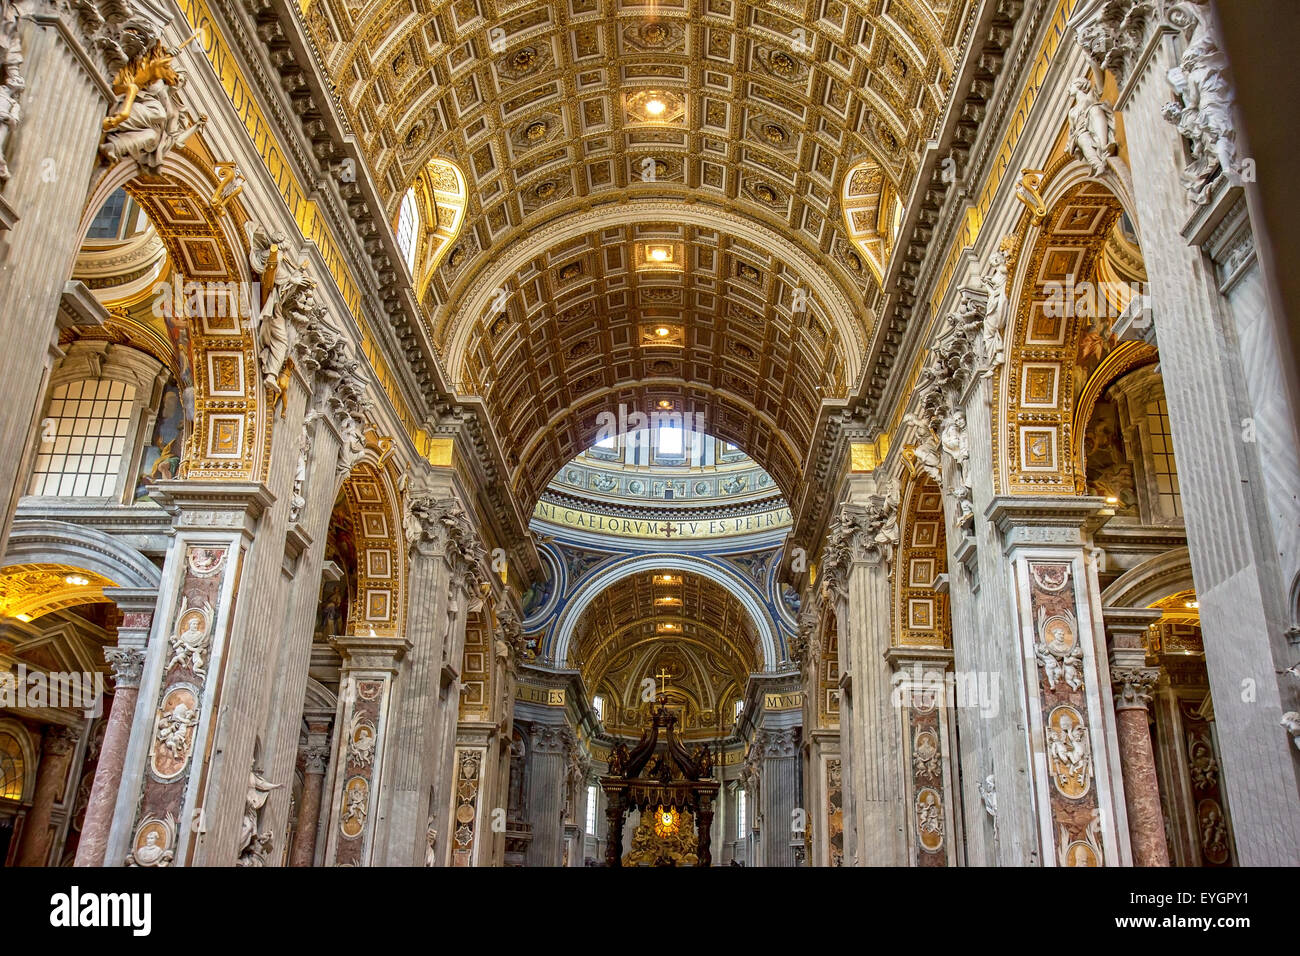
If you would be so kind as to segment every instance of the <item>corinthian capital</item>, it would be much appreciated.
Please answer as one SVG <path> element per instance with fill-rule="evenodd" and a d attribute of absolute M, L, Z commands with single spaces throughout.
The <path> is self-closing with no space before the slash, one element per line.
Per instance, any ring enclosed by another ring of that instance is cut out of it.
<path fill-rule="evenodd" d="M 834 563 L 842 567 L 844 560 L 889 566 L 898 540 L 898 527 L 897 516 L 898 504 L 896 490 L 890 489 L 886 493 L 872 496 L 862 505 L 844 503 L 828 540 L 828 550 L 833 551 Z"/>
<path fill-rule="evenodd" d="M 1156 14 L 1154 0 L 1086 0 L 1076 11 L 1070 22 L 1075 31 L 1076 40 L 1086 56 L 1098 70 L 1110 70 L 1115 76 L 1118 84 L 1122 85 L 1143 47 L 1148 26 Z"/>
<path fill-rule="evenodd" d="M 1115 694 L 1115 710 L 1136 709 L 1147 709 L 1151 703 L 1154 687 L 1159 677 L 1159 670 L 1154 668 L 1131 667 L 1133 668 L 1112 668 L 1111 673 L 1112 684 Z"/>
<path fill-rule="evenodd" d="M 457 571 L 472 573 L 485 558 L 485 551 L 473 524 L 456 498 L 448 496 L 442 497 L 432 494 L 412 493 L 406 498 L 403 524 L 408 545 L 412 548 L 427 548 L 436 553 L 444 555 Z"/>
<path fill-rule="evenodd" d="M 135 648 L 111 647 L 105 650 L 105 659 L 112 668 L 114 685 L 117 689 L 128 688 L 139 688 L 145 657 L 144 651 Z"/>
<path fill-rule="evenodd" d="M 996 356 L 996 350 L 981 349 L 982 338 L 986 338 L 989 295 L 980 289 L 962 286 L 953 310 L 944 318 L 913 392 L 924 419 L 937 421 L 950 415 L 960 404 L 960 396 L 977 371 L 987 368 Z"/>

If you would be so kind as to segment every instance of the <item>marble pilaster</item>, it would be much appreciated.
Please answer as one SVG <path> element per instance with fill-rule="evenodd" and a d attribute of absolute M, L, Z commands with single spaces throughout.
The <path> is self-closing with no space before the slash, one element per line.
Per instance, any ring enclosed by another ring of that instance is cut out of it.
<path fill-rule="evenodd" d="M 88 54 L 77 28 L 54 12 L 51 4 L 33 20 L 26 20 L 19 26 L 24 61 L 21 68 L 26 84 L 21 100 L 22 122 L 7 139 L 7 164 L 11 175 L 3 190 L 3 199 L 17 217 L 0 244 L 0 271 L 10 279 L 0 282 L 0 336 L 7 345 L 0 353 L 0 380 L 5 382 L 6 400 L 0 413 L 0 444 L 9 452 L 0 459 L 0 492 L 5 506 L 0 521 L 0 555 L 4 550 L 28 460 L 22 450 L 31 448 L 43 410 L 43 396 L 57 348 L 60 303 L 81 242 L 80 223 L 88 189 L 96 167 L 102 120 L 114 99 L 100 69 L 98 56 Z"/>
<path fill-rule="evenodd" d="M 557 867 L 561 865 L 563 853 L 566 777 L 569 761 L 569 751 L 576 745 L 567 726 L 536 723 L 530 729 L 529 748 L 528 803 L 534 836 L 527 849 L 525 865 Z"/>
<path fill-rule="evenodd" d="M 50 822 L 54 805 L 62 798 L 67 779 L 69 763 L 77 743 L 77 733 L 70 728 L 58 725 L 47 726 L 42 742 L 41 757 L 38 765 L 32 805 L 24 822 L 24 827 L 16 858 L 18 867 L 45 866 L 50 852 L 51 836 Z"/>
<path fill-rule="evenodd" d="M 385 785 L 383 851 L 377 861 L 384 865 L 423 866 L 428 852 L 428 829 L 447 834 L 451 825 L 451 780 L 454 773 L 455 730 L 459 707 L 458 676 L 469 604 L 477 598 L 482 547 L 474 528 L 452 488 L 451 476 L 439 473 L 425 478 L 407 495 L 405 523 L 409 551 L 407 632 L 412 648 L 397 681 L 390 749 L 392 756 L 391 775 Z"/>
<path fill-rule="evenodd" d="M 837 524 L 829 537 L 821 571 L 834 602 L 838 619 L 841 674 L 841 724 L 845 795 L 845 863 L 853 866 L 896 866 L 904 863 L 906 823 L 898 774 L 900 746 L 891 696 L 891 671 L 883 656 L 890 645 L 890 568 L 897 539 L 897 501 L 891 492 L 868 478 L 852 475 Z"/>
<path fill-rule="evenodd" d="M 390 729 L 394 680 L 411 643 L 404 637 L 355 634 L 334 639 L 333 644 L 342 656 L 339 705 L 331 767 L 329 827 L 327 831 L 326 866 L 363 866 L 373 864 L 378 849 L 377 824 L 388 759 L 392 746 Z"/>
<path fill-rule="evenodd" d="M 1300 760 L 1279 726 L 1282 713 L 1300 708 L 1300 687 L 1277 676 L 1295 661 L 1295 645 L 1288 642 L 1287 588 L 1296 573 L 1300 520 L 1300 466 L 1296 461 L 1296 410 L 1290 405 L 1278 335 L 1279 319 L 1261 288 L 1251 220 L 1238 211 L 1243 193 L 1249 206 L 1256 191 L 1239 169 L 1224 171 L 1214 156 L 1232 153 L 1233 163 L 1248 158 L 1242 130 L 1234 130 L 1231 88 L 1209 4 L 1180 4 L 1179 17 L 1165 16 L 1166 6 L 1134 11 L 1134 0 L 1113 0 L 1089 7 L 1075 24 L 1076 35 L 1096 66 L 1115 73 L 1137 205 L 1136 220 L 1149 281 L 1161 371 L 1177 457 L 1181 497 L 1224 766 L 1223 777 L 1243 865 L 1295 865 L 1300 859 Z M 1169 80 L 1173 68 L 1179 67 L 1204 97 L 1195 103 L 1179 96 Z M 1221 131 L 1235 142 L 1183 138 L 1182 131 Z M 1113 25 L 1130 14 L 1138 30 L 1118 33 Z M 1242 693 L 1242 680 L 1250 680 L 1252 692 Z"/>

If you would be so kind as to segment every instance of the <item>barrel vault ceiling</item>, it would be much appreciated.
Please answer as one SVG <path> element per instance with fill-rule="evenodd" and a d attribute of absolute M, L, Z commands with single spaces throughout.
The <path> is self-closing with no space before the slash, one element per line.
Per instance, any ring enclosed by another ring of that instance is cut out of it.
<path fill-rule="evenodd" d="M 800 0 L 750 3 L 737 0 L 571 0 L 501 3 L 491 0 L 301 0 L 303 20 L 394 218 L 401 195 L 432 160 L 451 160 L 463 171 L 468 192 L 465 226 L 437 267 L 423 298 L 432 337 L 461 394 L 481 394 L 507 451 L 513 488 L 529 504 L 564 463 L 590 444 L 598 411 L 672 403 L 675 410 L 704 414 L 706 430 L 746 449 L 789 494 L 800 477 L 821 402 L 854 387 L 871 334 L 875 252 L 845 232 L 840 199 L 850 174 L 906 197 L 946 99 L 969 16 L 970 0 Z M 857 189 L 854 209 L 885 208 Z"/>
<path fill-rule="evenodd" d="M 643 681 L 666 671 L 670 697 L 683 705 L 696 727 L 729 725 L 733 715 L 722 711 L 726 703 L 743 692 L 749 674 L 763 669 L 762 656 L 752 620 L 738 600 L 722 586 L 702 576 L 686 572 L 643 572 L 613 584 L 587 606 L 578 622 L 568 663 L 579 668 L 589 689 L 607 694 L 615 706 L 606 714 L 606 726 L 639 727 Z"/>

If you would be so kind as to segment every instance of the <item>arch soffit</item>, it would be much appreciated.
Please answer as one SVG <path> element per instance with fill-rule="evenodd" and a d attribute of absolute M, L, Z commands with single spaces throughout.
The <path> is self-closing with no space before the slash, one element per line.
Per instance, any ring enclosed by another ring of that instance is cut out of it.
<path fill-rule="evenodd" d="M 772 671 L 777 668 L 780 658 L 778 637 L 758 592 L 738 575 L 712 563 L 682 555 L 659 554 L 632 557 L 607 566 L 581 585 L 571 597 L 554 625 L 555 650 L 551 658 L 562 661 L 567 659 L 576 626 L 588 606 L 604 591 L 630 577 L 648 571 L 679 571 L 696 574 L 721 586 L 735 598 L 750 617 L 762 649 L 764 670 Z"/>

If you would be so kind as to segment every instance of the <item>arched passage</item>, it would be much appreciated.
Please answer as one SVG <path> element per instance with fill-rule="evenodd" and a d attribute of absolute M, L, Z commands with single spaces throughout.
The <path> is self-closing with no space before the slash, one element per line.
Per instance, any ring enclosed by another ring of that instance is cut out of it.
<path fill-rule="evenodd" d="M 762 654 L 763 670 L 775 670 L 783 656 L 780 650 L 781 643 L 757 592 L 739 576 L 715 563 L 683 555 L 659 554 L 634 557 L 619 561 L 603 569 L 584 584 L 569 598 L 563 611 L 555 623 L 551 641 L 555 651 L 548 656 L 558 661 L 568 660 L 572 651 L 576 627 L 584 612 L 598 596 L 609 588 L 630 577 L 647 572 L 685 572 L 709 580 L 722 588 L 737 601 L 753 624 Z"/>

